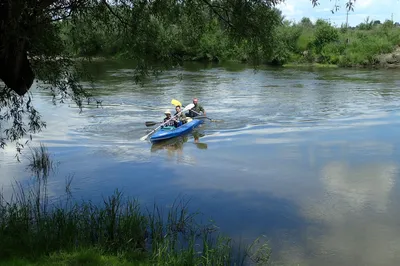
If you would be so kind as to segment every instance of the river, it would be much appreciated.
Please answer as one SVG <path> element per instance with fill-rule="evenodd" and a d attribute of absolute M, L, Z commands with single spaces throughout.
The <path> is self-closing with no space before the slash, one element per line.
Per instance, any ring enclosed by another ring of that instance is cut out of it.
<path fill-rule="evenodd" d="M 33 102 L 49 126 L 34 138 L 34 144 L 41 142 L 47 146 L 57 165 L 56 173 L 49 179 L 49 191 L 54 198 L 64 193 L 65 179 L 73 177 L 72 188 L 75 197 L 97 201 L 119 188 L 128 196 L 136 197 L 146 204 L 155 202 L 168 207 L 179 195 L 189 199 L 192 211 L 200 210 L 206 218 L 213 219 L 223 232 L 236 239 L 252 240 L 263 233 L 270 240 L 273 262 L 284 265 L 395 265 L 400 263 L 400 233 L 398 229 L 400 200 L 399 186 L 400 148 L 400 81 L 397 70 L 323 69 L 296 69 L 262 68 L 256 71 L 250 67 L 235 64 L 215 65 L 188 64 L 182 69 L 165 72 L 158 79 L 140 86 L 134 83 L 132 66 L 125 62 L 96 62 L 87 67 L 95 76 L 95 93 L 104 105 L 100 108 L 85 108 L 82 113 L 73 105 L 52 105 L 50 95 L 33 88 Z M 218 122 L 207 121 L 180 144 L 158 147 L 140 139 L 152 129 L 145 126 L 145 121 L 161 121 L 165 110 L 175 108 L 170 102 L 174 98 L 185 104 L 190 103 L 193 97 L 197 97 L 211 119 L 223 120 Z M 5 193 L 10 193 L 10 184 L 15 180 L 26 182 L 30 175 L 25 169 L 28 155 L 22 156 L 22 163 L 15 162 L 15 148 L 11 145 L 0 153 L 0 182 Z"/>

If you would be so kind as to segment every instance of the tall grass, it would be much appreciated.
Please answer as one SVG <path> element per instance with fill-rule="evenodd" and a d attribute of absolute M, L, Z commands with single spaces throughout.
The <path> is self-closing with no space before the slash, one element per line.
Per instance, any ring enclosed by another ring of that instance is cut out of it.
<path fill-rule="evenodd" d="M 265 245 L 255 251 L 250 248 L 236 249 L 231 239 L 220 234 L 214 224 L 202 224 L 198 222 L 198 213 L 189 212 L 188 201 L 182 199 L 175 202 L 164 216 L 163 209 L 154 204 L 152 208 L 144 211 L 136 199 L 126 198 L 117 190 L 110 196 L 104 198 L 102 204 L 94 204 L 89 201 L 75 202 L 72 195 L 57 203 L 49 203 L 46 180 L 49 176 L 52 163 L 47 151 L 43 145 L 33 150 L 30 167 L 35 174 L 35 186 L 26 188 L 19 183 L 14 188 L 14 197 L 7 201 L 0 193 L 0 265 L 6 261 L 13 261 L 18 265 L 27 265 L 31 262 L 39 261 L 45 265 L 50 265 L 55 258 L 62 260 L 86 260 L 95 265 L 104 265 L 113 260 L 116 266 L 134 262 L 138 265 L 244 265 L 248 262 L 264 261 L 269 259 L 269 252 L 265 250 Z"/>

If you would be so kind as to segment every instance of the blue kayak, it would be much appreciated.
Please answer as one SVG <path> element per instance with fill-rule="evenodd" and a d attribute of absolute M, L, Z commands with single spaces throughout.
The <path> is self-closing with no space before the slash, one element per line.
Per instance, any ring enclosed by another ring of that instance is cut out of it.
<path fill-rule="evenodd" d="M 150 137 L 150 141 L 154 143 L 155 142 L 164 140 L 169 139 L 183 135 L 189 132 L 194 128 L 200 125 L 204 121 L 200 120 L 194 119 L 176 128 L 170 126 L 161 128 L 157 131 Z"/>

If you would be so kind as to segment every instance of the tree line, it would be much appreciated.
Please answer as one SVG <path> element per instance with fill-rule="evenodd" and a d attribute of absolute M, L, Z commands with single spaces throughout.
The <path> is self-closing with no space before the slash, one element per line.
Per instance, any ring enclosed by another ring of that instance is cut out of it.
<path fill-rule="evenodd" d="M 231 36 L 223 21 L 207 7 L 197 15 L 197 23 L 188 23 L 189 19 L 184 13 L 179 20 L 167 24 L 161 19 L 155 16 L 145 25 L 142 32 L 149 37 L 143 39 L 142 53 L 149 56 L 156 63 L 160 56 L 180 61 L 223 61 L 232 60 L 244 62 L 254 61 L 265 64 L 282 65 L 289 63 L 312 63 L 333 64 L 345 67 L 354 66 L 372 66 L 378 63 L 376 55 L 392 52 L 400 42 L 400 29 L 397 24 L 390 20 L 384 22 L 368 20 L 369 18 L 355 27 L 348 27 L 343 23 L 339 28 L 320 18 L 314 24 L 309 18 L 305 17 L 299 22 L 293 22 L 285 19 L 280 10 L 272 8 L 269 15 L 270 20 L 268 24 L 264 23 L 259 27 L 270 27 L 260 34 L 269 34 L 259 38 L 268 41 L 267 45 L 258 43 L 258 47 L 254 47 L 255 44 L 251 38 L 242 38 L 239 42 Z M 92 14 L 83 19 L 75 20 L 67 20 L 60 23 L 62 38 L 68 53 L 75 57 L 98 56 L 121 58 L 135 58 L 135 54 L 139 52 L 130 37 L 117 29 L 118 19 L 114 17 L 112 22 L 99 20 Z M 94 28 L 88 21 L 95 24 Z"/>

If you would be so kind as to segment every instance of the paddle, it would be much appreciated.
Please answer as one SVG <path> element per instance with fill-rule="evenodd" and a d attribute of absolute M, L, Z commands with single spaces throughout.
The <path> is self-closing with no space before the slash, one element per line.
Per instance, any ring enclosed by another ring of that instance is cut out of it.
<path fill-rule="evenodd" d="M 218 120 L 212 119 L 206 116 L 202 115 L 199 113 L 193 110 L 190 110 L 193 112 L 200 116 L 201 117 L 194 117 L 192 118 L 197 119 L 206 118 L 213 122 L 221 122 L 224 120 Z"/>
<path fill-rule="evenodd" d="M 196 114 L 201 116 L 201 118 L 206 118 L 213 122 L 221 122 L 224 120 L 218 120 L 212 119 L 206 116 L 203 116 L 199 113 L 193 110 L 190 110 L 195 113 L 196 113 Z M 181 102 L 177 101 L 179 100 L 173 99 L 171 100 L 171 104 L 172 104 L 176 106 L 182 106 Z M 196 117 L 192 117 L 195 119 L 196 119 Z"/>
<path fill-rule="evenodd" d="M 146 121 L 145 124 L 147 127 L 153 126 L 159 123 L 163 123 L 162 122 L 148 121 Z"/>
<path fill-rule="evenodd" d="M 163 122 L 147 121 L 146 120 L 145 125 L 148 127 L 150 127 Z M 182 104 L 177 100 L 174 99 L 170 102 L 175 106 L 182 106 Z"/>
<path fill-rule="evenodd" d="M 173 99 L 171 100 L 171 104 L 173 104 L 175 106 L 181 106 L 182 108 L 182 106 L 181 102 L 177 101 L 179 100 Z"/>
<path fill-rule="evenodd" d="M 193 105 L 195 104 L 191 104 L 187 105 L 182 111 L 177 114 L 173 116 L 169 119 L 163 123 L 146 135 L 140 138 L 140 140 L 144 141 L 145 140 L 152 134 L 162 126 L 173 119 L 181 113 L 187 111 L 195 106 Z"/>

